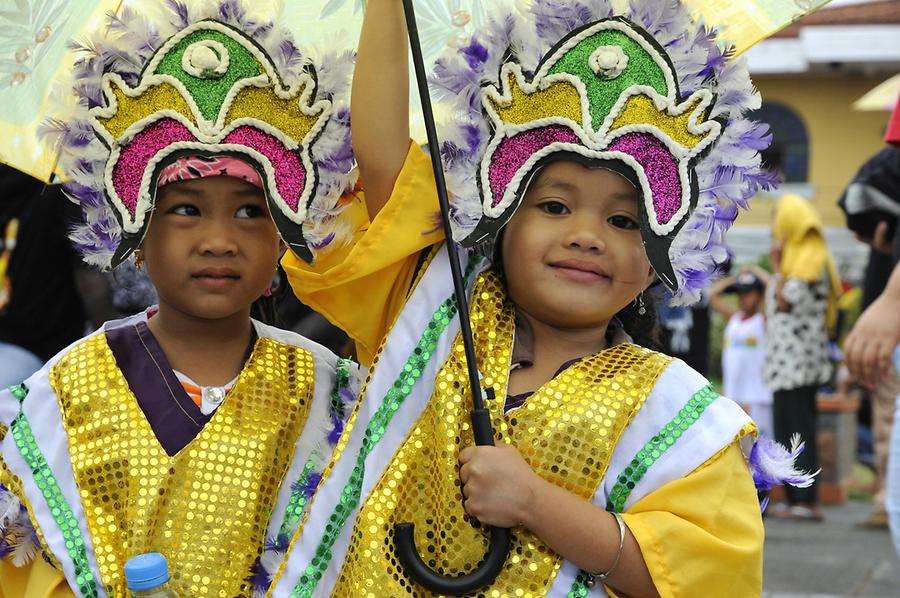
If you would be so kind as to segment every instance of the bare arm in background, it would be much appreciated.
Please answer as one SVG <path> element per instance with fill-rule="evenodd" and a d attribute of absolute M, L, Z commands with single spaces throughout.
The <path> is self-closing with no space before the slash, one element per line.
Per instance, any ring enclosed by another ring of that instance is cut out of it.
<path fill-rule="evenodd" d="M 846 364 L 852 375 L 863 385 L 873 388 L 881 378 L 890 371 L 892 354 L 900 341 L 900 263 L 894 269 L 886 287 L 880 296 L 860 316 L 844 343 L 844 351 Z"/>

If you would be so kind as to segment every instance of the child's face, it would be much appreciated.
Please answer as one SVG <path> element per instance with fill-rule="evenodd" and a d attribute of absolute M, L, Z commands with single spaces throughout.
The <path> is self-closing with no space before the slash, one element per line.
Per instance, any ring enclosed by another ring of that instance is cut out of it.
<path fill-rule="evenodd" d="M 572 161 L 559 161 L 546 166 L 529 188 L 515 214 L 506 227 L 502 241 L 503 265 L 510 297 L 522 310 L 542 322 L 561 328 L 589 328 L 605 324 L 650 284 L 654 276 L 642 243 L 638 221 L 638 193 L 627 179 L 607 169 L 591 169 Z"/>
<path fill-rule="evenodd" d="M 148 273 L 157 288 L 160 303 L 190 316 L 206 319 L 220 319 L 248 310 L 251 304 L 269 287 L 281 250 L 278 234 L 269 214 L 263 190 L 234 177 L 220 176 L 176 182 L 159 189 L 153 215 L 142 248 Z"/>
<path fill-rule="evenodd" d="M 738 306 L 741 311 L 746 314 L 754 314 L 759 310 L 763 297 L 762 293 L 758 290 L 748 290 L 738 294 Z"/>

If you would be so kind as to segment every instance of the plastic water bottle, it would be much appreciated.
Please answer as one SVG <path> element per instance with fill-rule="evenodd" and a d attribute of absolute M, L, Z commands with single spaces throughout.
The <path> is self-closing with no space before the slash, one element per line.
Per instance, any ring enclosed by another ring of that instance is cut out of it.
<path fill-rule="evenodd" d="M 168 583 L 170 578 L 167 561 L 164 555 L 155 552 L 137 555 L 126 562 L 125 567 L 125 576 L 131 596 L 146 598 L 178 598 L 177 594 L 171 589 Z"/>

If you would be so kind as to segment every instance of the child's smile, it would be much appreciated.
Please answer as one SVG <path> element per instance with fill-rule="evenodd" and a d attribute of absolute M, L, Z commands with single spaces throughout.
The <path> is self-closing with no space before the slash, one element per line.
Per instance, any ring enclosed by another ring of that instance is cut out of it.
<path fill-rule="evenodd" d="M 549 264 L 550 267 L 554 268 L 559 275 L 577 282 L 583 282 L 587 283 L 594 282 L 611 282 L 611 279 L 605 268 L 588 260 L 572 259 L 563 259 Z"/>

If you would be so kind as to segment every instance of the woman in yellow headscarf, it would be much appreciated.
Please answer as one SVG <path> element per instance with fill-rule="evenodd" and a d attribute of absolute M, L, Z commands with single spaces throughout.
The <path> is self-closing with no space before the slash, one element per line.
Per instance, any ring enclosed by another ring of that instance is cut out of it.
<path fill-rule="evenodd" d="M 819 468 L 816 447 L 816 389 L 830 379 L 829 333 L 836 319 L 837 303 L 842 291 L 838 273 L 825 241 L 820 218 L 808 201 L 795 195 L 787 195 L 780 200 L 776 209 L 773 236 L 772 263 L 775 273 L 767 291 L 767 325 L 768 347 L 765 371 L 766 381 L 772 392 L 775 440 L 789 444 L 792 435 L 798 432 L 807 446 L 796 462 L 801 469 L 814 472 Z M 780 511 L 791 518 L 821 520 L 815 485 L 808 488 L 786 488 L 789 507 Z"/>

